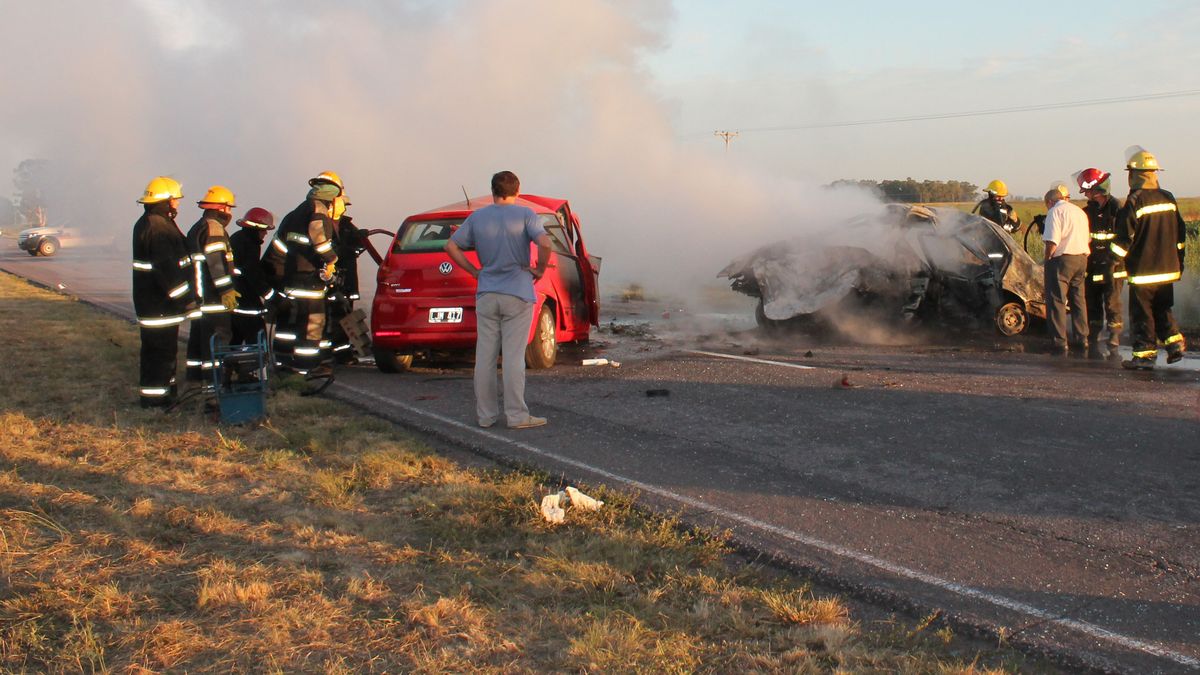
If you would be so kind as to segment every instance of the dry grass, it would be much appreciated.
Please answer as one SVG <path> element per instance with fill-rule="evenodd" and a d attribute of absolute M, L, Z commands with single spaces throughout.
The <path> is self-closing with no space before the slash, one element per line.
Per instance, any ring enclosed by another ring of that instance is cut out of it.
<path fill-rule="evenodd" d="M 597 513 L 570 512 L 565 526 L 549 528 L 533 506 L 543 488 L 529 475 L 464 471 L 382 421 L 351 414 L 337 403 L 282 392 L 271 400 L 272 422 L 255 428 L 215 429 L 194 410 L 165 416 L 133 407 L 137 338 L 131 327 L 7 276 L 0 276 L 0 366 L 7 380 L 0 397 L 0 672 L 541 672 L 545 671 L 982 672 L 979 662 L 1011 669 L 1030 667 L 1011 653 L 979 650 L 899 620 L 862 625 L 839 599 L 814 597 L 801 581 L 735 563 L 720 539 L 683 531 L 670 521 L 644 517 L 624 494 L 595 490 L 609 505 Z M 302 414 L 316 421 L 301 428 L 289 424 Z"/>

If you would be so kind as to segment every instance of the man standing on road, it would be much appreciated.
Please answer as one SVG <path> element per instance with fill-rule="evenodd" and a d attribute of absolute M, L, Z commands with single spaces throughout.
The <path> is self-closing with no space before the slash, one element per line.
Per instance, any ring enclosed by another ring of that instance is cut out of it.
<path fill-rule="evenodd" d="M 1117 218 L 1116 236 L 1112 245 L 1113 252 L 1125 260 L 1130 287 L 1130 310 L 1133 357 L 1121 364 L 1128 369 L 1153 369 L 1157 357 L 1158 339 L 1166 347 L 1168 364 L 1182 360 L 1186 348 L 1184 339 L 1173 316 L 1173 284 L 1182 277 L 1186 228 L 1173 194 L 1159 188 L 1157 173 L 1160 169 L 1155 156 L 1138 147 L 1126 163 L 1131 192 Z"/>
<path fill-rule="evenodd" d="M 483 428 L 494 426 L 499 416 L 496 367 L 497 355 L 503 355 L 504 412 L 508 427 L 517 429 L 543 426 L 547 419 L 531 416 L 525 401 L 525 351 L 536 300 L 533 282 L 543 276 L 550 255 L 550 239 L 532 209 L 516 204 L 520 186 L 518 177 L 510 171 L 502 171 L 492 176 L 491 187 L 494 203 L 472 213 L 450 238 L 444 248 L 453 261 L 478 280 L 476 303 L 477 339 L 474 376 L 477 422 Z M 482 267 L 478 269 L 464 256 L 463 249 L 476 249 Z M 530 243 L 536 243 L 538 248 L 537 267 L 530 267 Z"/>
<path fill-rule="evenodd" d="M 1076 178 L 1081 192 L 1088 200 L 1085 210 L 1089 222 L 1090 246 L 1085 287 L 1089 325 L 1089 359 L 1105 359 L 1101 343 L 1101 334 L 1107 324 L 1108 332 L 1109 358 L 1120 359 L 1118 351 L 1123 324 L 1122 319 L 1121 293 L 1126 275 L 1123 260 L 1112 253 L 1110 248 L 1115 236 L 1115 221 L 1121 205 L 1111 195 L 1110 174 L 1095 168 L 1089 168 L 1080 172 Z"/>
<path fill-rule="evenodd" d="M 1077 356 L 1083 356 L 1087 348 L 1088 334 L 1087 311 L 1084 287 L 1089 247 L 1088 219 L 1086 213 L 1067 199 L 1069 192 L 1065 186 L 1059 186 L 1046 193 L 1044 199 L 1047 210 L 1043 237 L 1045 244 L 1045 263 L 1044 268 L 1048 327 L 1052 343 L 1052 355 L 1065 357 L 1068 353 L 1067 301 L 1070 305 L 1072 338 L 1070 343 Z"/>
<path fill-rule="evenodd" d="M 183 197 L 180 183 L 170 178 L 161 176 L 150 181 L 138 202 L 144 205 L 144 213 L 134 225 L 132 239 L 132 296 L 140 333 L 140 365 L 139 386 L 140 404 L 143 408 L 171 406 L 175 399 L 179 325 L 183 323 L 192 304 L 191 261 L 184 236 L 175 222 L 179 200 Z"/>
<path fill-rule="evenodd" d="M 220 342 L 228 346 L 232 339 L 232 312 L 237 307 L 238 293 L 234 287 L 233 256 L 225 228 L 232 218 L 232 208 L 236 206 L 234 194 L 222 185 L 211 186 L 204 198 L 197 202 L 204 214 L 192 227 L 187 237 L 193 261 L 194 284 L 202 315 L 192 321 L 188 340 L 186 377 L 189 382 L 205 385 L 211 384 L 213 362 L 211 340 L 214 336 Z"/>
<path fill-rule="evenodd" d="M 267 281 L 260 258 L 262 245 L 268 231 L 275 229 L 273 213 L 261 207 L 253 207 L 246 212 L 245 216 L 236 221 L 240 229 L 229 237 L 230 246 L 234 260 L 235 287 L 240 296 L 232 318 L 232 345 L 255 344 L 259 333 L 266 330 L 265 315 L 265 303 L 271 301 L 275 293 Z"/>

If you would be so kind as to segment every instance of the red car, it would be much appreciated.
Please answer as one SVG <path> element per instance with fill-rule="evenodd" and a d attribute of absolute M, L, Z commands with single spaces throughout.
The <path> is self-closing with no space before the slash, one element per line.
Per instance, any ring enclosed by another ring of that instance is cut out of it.
<path fill-rule="evenodd" d="M 410 367 L 415 356 L 426 356 L 434 352 L 471 350 L 476 342 L 475 294 L 477 280 L 454 264 L 442 249 L 450 236 L 473 211 L 493 203 L 490 197 L 478 197 L 408 217 L 399 229 L 379 270 L 371 317 L 372 340 L 377 367 L 384 372 L 400 372 Z M 598 325 L 599 313 L 597 294 L 600 259 L 588 254 L 578 221 L 566 200 L 523 194 L 516 202 L 534 210 L 551 239 L 551 257 L 544 277 L 535 282 L 536 301 L 525 360 L 530 368 L 550 368 L 555 362 L 559 343 L 588 340 L 592 325 Z M 474 250 L 464 252 L 477 266 L 479 262 Z M 531 245 L 531 260 L 536 261 L 536 247 Z"/>

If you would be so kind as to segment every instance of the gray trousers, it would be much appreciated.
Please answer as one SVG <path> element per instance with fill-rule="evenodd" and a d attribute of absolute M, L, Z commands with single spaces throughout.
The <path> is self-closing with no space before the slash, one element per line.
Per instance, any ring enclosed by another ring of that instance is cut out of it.
<path fill-rule="evenodd" d="M 509 425 L 523 423 L 530 415 L 524 398 L 525 384 L 525 352 L 532 320 L 533 304 L 515 296 L 498 293 L 483 293 L 478 296 L 476 302 L 477 337 L 474 374 L 474 386 L 478 424 L 489 426 L 499 418 L 499 406 L 497 384 L 497 357 L 502 355 L 503 362 L 504 414 Z"/>
<path fill-rule="evenodd" d="M 1061 255 L 1046 261 L 1044 268 L 1048 329 L 1054 348 L 1065 349 L 1068 345 L 1067 305 L 1069 301 L 1071 318 L 1070 326 L 1072 334 L 1070 344 L 1078 348 L 1086 348 L 1089 334 L 1085 293 L 1087 255 Z"/>

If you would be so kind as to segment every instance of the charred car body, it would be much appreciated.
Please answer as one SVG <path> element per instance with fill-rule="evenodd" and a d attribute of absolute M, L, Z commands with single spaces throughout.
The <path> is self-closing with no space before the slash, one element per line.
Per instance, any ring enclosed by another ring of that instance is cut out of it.
<path fill-rule="evenodd" d="M 1009 234 L 987 219 L 952 209 L 890 204 L 880 213 L 855 219 L 821 236 L 818 243 L 810 235 L 769 245 L 732 261 L 718 276 L 730 278 L 732 289 L 760 299 L 755 313 L 759 326 L 772 327 L 788 322 L 819 321 L 828 317 L 867 310 L 912 322 L 931 321 L 970 325 L 991 324 L 1003 336 L 1019 335 L 1028 328 L 1031 317 L 1045 318 L 1043 270 Z"/>

